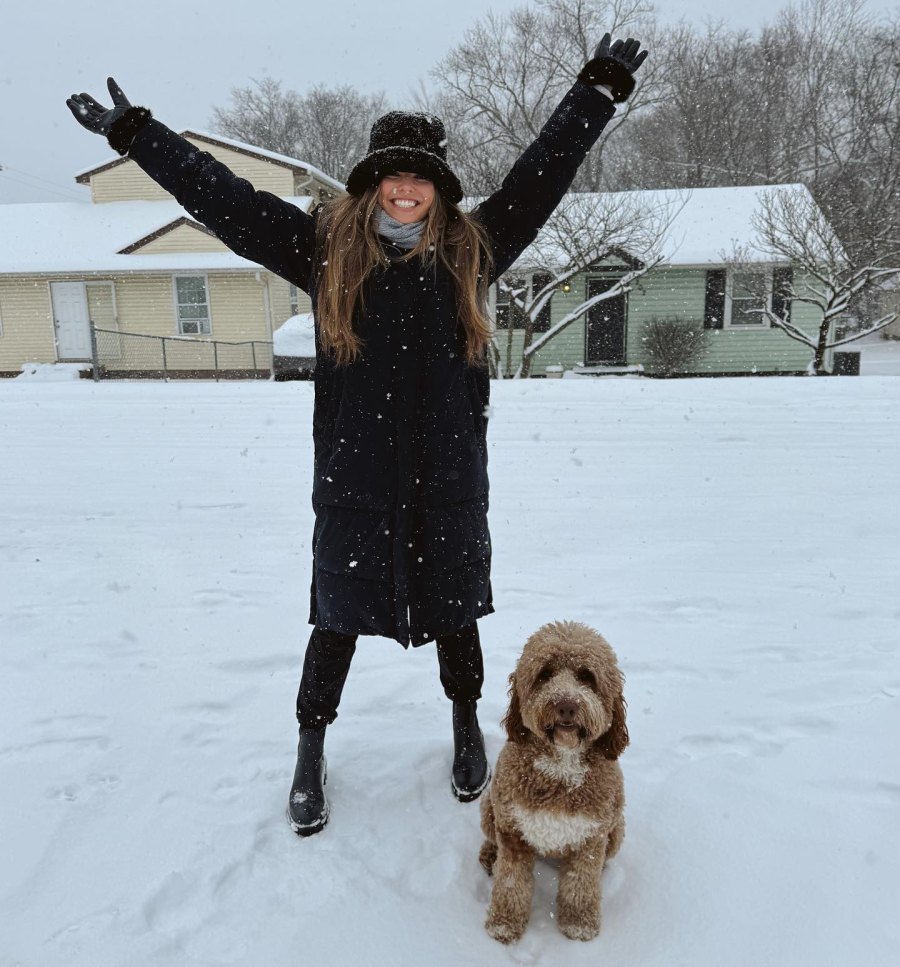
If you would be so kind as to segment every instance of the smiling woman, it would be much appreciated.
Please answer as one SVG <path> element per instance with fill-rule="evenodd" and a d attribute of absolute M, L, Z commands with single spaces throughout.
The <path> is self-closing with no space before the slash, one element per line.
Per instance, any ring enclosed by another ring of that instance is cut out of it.
<path fill-rule="evenodd" d="M 441 685 L 453 705 L 454 755 L 450 786 L 456 799 L 468 802 L 483 793 L 490 775 L 476 709 L 484 677 L 477 619 L 494 612 L 488 520 L 487 417 L 490 389 L 486 356 L 493 329 L 487 310 L 487 288 L 515 262 L 562 200 L 586 154 L 635 84 L 632 74 L 646 56 L 635 40 L 611 42 L 607 34 L 539 133 L 495 191 L 471 211 L 462 211 L 463 188 L 447 160 L 448 141 L 442 120 L 432 113 L 392 111 L 374 121 L 367 153 L 349 172 L 346 194 L 326 201 L 311 212 L 255 186 L 130 102 L 112 78 L 107 80 L 114 107 L 108 110 L 87 93 L 73 94 L 67 102 L 77 120 L 135 163 L 236 254 L 261 265 L 309 294 L 313 309 L 316 356 L 313 419 L 313 526 L 309 622 L 313 624 L 297 700 L 300 740 L 288 811 L 291 827 L 302 836 L 321 831 L 330 816 L 325 791 L 324 731 L 334 720 L 358 636 L 385 636 L 407 647 L 436 642 Z M 199 327 L 205 310 L 202 300 L 190 310 Z"/>

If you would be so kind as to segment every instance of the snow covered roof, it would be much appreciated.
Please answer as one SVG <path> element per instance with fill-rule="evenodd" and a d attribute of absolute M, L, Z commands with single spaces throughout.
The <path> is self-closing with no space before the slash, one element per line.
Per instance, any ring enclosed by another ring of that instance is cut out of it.
<path fill-rule="evenodd" d="M 230 252 L 134 254 L 119 254 L 123 249 L 188 215 L 180 205 L 173 201 L 131 201 L 102 203 L 29 203 L 0 205 L 0 274 L 147 271 L 256 269 L 257 265 Z M 759 243 L 750 221 L 762 193 L 774 186 L 693 189 L 689 191 L 666 190 L 586 195 L 596 200 L 598 212 L 609 199 L 618 197 L 637 206 L 671 206 L 674 217 L 661 241 L 664 264 L 679 265 L 723 264 L 723 253 L 731 254 L 734 244 L 755 246 Z M 310 195 L 284 199 L 308 212 L 315 201 Z M 517 261 L 517 267 L 534 263 L 535 246 L 530 246 Z M 462 207 L 471 210 L 482 199 L 466 199 Z M 773 255 L 757 252 L 759 261 L 776 259 Z M 806 192 L 804 186 L 790 186 Z M 188 216 L 189 223 L 198 224 Z"/>
<path fill-rule="evenodd" d="M 179 133 L 184 137 L 216 144 L 223 145 L 254 157 L 262 158 L 292 169 L 315 175 L 322 182 L 339 191 L 345 191 L 344 184 L 330 176 L 320 169 L 302 160 L 264 149 L 254 145 L 219 135 L 193 129 L 186 129 Z M 83 184 L 88 182 L 91 174 L 110 168 L 128 161 L 127 157 L 116 156 L 108 161 L 93 165 L 76 173 L 76 181 Z"/>
<path fill-rule="evenodd" d="M 618 200 L 636 210 L 644 208 L 652 210 L 668 209 L 674 217 L 662 237 L 660 248 L 664 263 L 676 266 L 722 264 L 725 255 L 732 256 L 735 243 L 753 248 L 752 259 L 760 261 L 783 261 L 772 252 L 757 251 L 760 241 L 752 225 L 751 216 L 759 207 L 762 194 L 777 188 L 795 189 L 809 194 L 805 185 L 792 185 L 700 188 L 687 190 L 676 189 L 605 193 L 587 193 L 581 197 L 595 200 L 598 212 L 608 207 L 611 201 Z M 543 242 L 540 234 L 534 245 L 525 250 L 515 264 L 520 267 L 535 263 L 536 248 Z M 477 197 L 464 203 L 467 210 L 473 209 L 482 199 Z M 542 249 L 547 248 L 545 239 Z"/>
<path fill-rule="evenodd" d="M 28 203 L 0 205 L 0 274 L 159 271 L 186 270 L 244 270 L 259 269 L 257 265 L 231 252 L 197 252 L 142 254 L 117 254 L 133 243 L 186 216 L 185 210 L 174 201 L 128 201 L 104 203 Z M 308 212 L 315 201 L 310 195 L 284 199 Z M 193 219 L 187 216 L 189 223 L 197 224 Z"/>

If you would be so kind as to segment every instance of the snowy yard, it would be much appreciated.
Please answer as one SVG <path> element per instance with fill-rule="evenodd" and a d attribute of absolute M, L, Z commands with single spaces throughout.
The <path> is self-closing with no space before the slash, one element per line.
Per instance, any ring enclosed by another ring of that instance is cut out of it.
<path fill-rule="evenodd" d="M 312 383 L 186 384 L 0 381 L 0 682 L 0 830 L 0 967 L 139 967 L 228 964 L 351 967 L 534 964 L 721 967 L 887 967 L 897 962 L 900 883 L 900 491 L 900 379 L 874 375 L 865 379 L 562 380 L 495 383 L 489 437 L 495 613 L 479 621 L 488 674 L 480 712 L 492 761 L 500 749 L 507 678 L 525 638 L 547 620 L 573 618 L 595 626 L 614 645 L 625 673 L 632 744 L 623 757 L 628 827 L 623 849 L 604 875 L 604 927 L 591 944 L 565 940 L 554 924 L 555 869 L 540 863 L 531 924 L 521 943 L 504 949 L 482 930 L 491 885 L 478 864 L 478 806 L 457 804 L 449 792 L 450 706 L 440 690 L 434 644 L 409 652 L 385 638 L 361 638 L 339 717 L 326 738 L 332 818 L 324 833 L 303 841 L 291 832 L 283 816 L 297 747 L 293 703 L 308 633 Z"/>

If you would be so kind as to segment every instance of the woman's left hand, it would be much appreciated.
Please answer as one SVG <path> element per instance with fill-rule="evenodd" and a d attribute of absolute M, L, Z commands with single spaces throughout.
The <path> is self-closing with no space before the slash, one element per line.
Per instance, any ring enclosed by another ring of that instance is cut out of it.
<path fill-rule="evenodd" d="M 635 86 L 633 75 L 649 54 L 647 50 L 640 51 L 640 42 L 630 37 L 623 42 L 620 38 L 611 44 L 611 34 L 607 32 L 596 47 L 592 59 L 587 62 L 578 76 L 578 80 L 591 85 L 603 84 L 610 88 L 615 102 L 624 101 L 632 92 Z"/>

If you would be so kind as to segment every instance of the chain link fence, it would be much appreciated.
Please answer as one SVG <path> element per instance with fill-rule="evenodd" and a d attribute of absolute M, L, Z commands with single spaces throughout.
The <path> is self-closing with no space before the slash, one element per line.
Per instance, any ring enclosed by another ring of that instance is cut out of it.
<path fill-rule="evenodd" d="M 271 341 L 256 340 L 231 342 L 186 336 L 166 337 L 116 331 L 91 326 L 93 379 L 135 378 L 166 379 L 270 379 L 273 371 L 273 346 Z"/>

